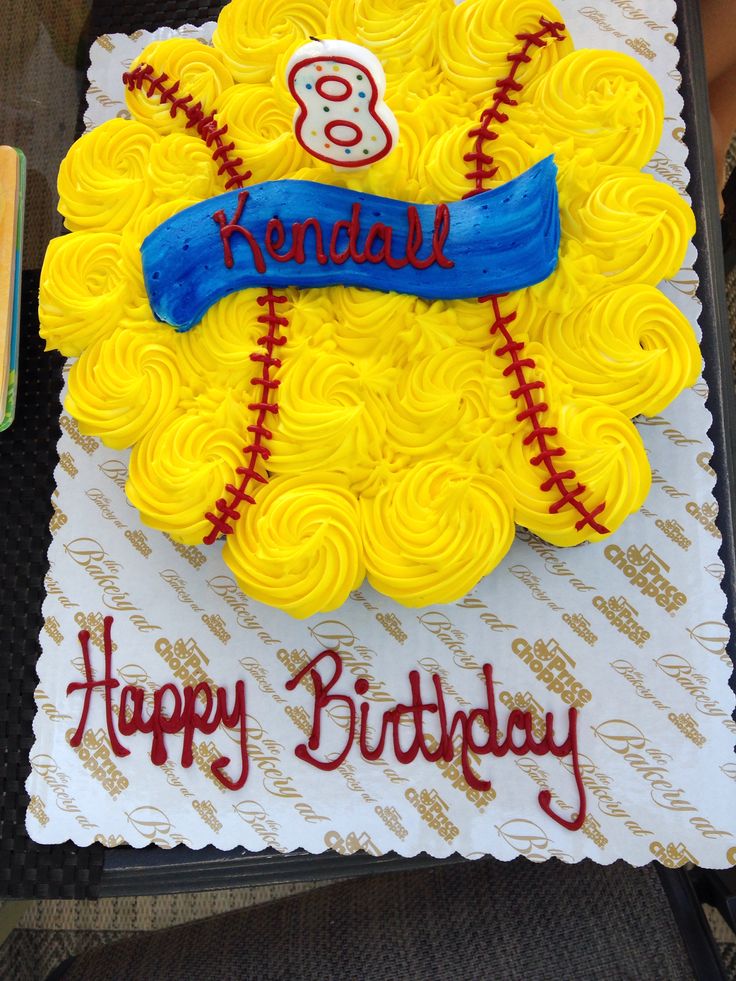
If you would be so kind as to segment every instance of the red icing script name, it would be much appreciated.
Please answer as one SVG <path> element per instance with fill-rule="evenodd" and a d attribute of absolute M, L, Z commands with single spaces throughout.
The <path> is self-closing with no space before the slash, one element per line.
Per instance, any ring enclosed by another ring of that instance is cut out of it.
<path fill-rule="evenodd" d="M 533 733 L 533 719 L 530 712 L 513 708 L 502 726 L 498 717 L 493 686 L 493 670 L 490 664 L 483 664 L 485 705 L 467 711 L 459 710 L 449 719 L 440 676 L 432 674 L 433 698 L 423 698 L 419 670 L 409 672 L 411 702 L 384 711 L 380 721 L 369 720 L 370 706 L 365 700 L 358 706 L 350 693 L 336 690 L 343 671 L 342 659 L 335 651 L 325 650 L 314 658 L 285 685 L 292 691 L 308 673 L 314 686 L 314 704 L 311 733 L 307 742 L 296 747 L 295 754 L 300 760 L 324 771 L 334 770 L 344 762 L 357 742 L 361 756 L 369 762 L 381 758 L 390 744 L 398 764 L 409 764 L 420 755 L 431 763 L 441 759 L 450 763 L 456 755 L 455 740 L 459 735 L 462 772 L 469 786 L 483 792 L 491 789 L 491 781 L 483 778 L 473 770 L 468 755 L 503 757 L 507 754 L 570 757 L 579 801 L 577 816 L 569 820 L 552 810 L 550 789 L 542 789 L 537 800 L 544 813 L 571 832 L 580 829 L 586 817 L 586 795 L 580 771 L 577 738 L 577 708 L 568 708 L 567 735 L 559 741 L 555 740 L 553 712 L 546 713 L 543 738 L 537 740 Z M 347 720 L 342 747 L 322 748 L 324 718 L 337 711 Z M 434 734 L 439 729 L 439 739 L 432 750 L 427 744 L 424 729 L 426 716 L 435 716 Z M 363 696 L 370 690 L 368 680 L 360 677 L 353 685 L 356 695 Z M 367 732 L 371 727 L 379 733 L 373 746 L 369 746 Z M 315 755 L 322 747 L 321 757 Z"/>
<path fill-rule="evenodd" d="M 244 786 L 248 775 L 245 684 L 242 680 L 236 682 L 232 707 L 228 708 L 228 695 L 224 688 L 217 687 L 214 693 L 206 682 L 184 687 L 182 691 L 170 683 L 162 685 L 153 695 L 153 705 L 147 713 L 144 709 L 145 690 L 137 686 L 125 685 L 120 692 L 116 725 L 112 694 L 121 684 L 112 674 L 112 651 L 111 634 L 112 616 L 104 619 L 104 676 L 95 680 L 92 671 L 89 647 L 90 633 L 85 630 L 79 632 L 86 681 L 72 683 L 67 686 L 67 695 L 84 691 L 84 702 L 78 727 L 69 743 L 74 747 L 79 746 L 84 734 L 93 691 L 101 690 L 104 694 L 107 732 L 113 752 L 120 757 L 128 756 L 130 752 L 120 741 L 120 736 L 130 736 L 137 732 L 151 734 L 151 760 L 156 765 L 163 765 L 169 759 L 164 739 L 167 734 L 182 734 L 181 766 L 189 768 L 193 761 L 192 745 L 195 733 L 211 734 L 221 725 L 238 732 L 240 748 L 240 774 L 234 780 L 224 772 L 231 761 L 229 757 L 221 757 L 211 762 L 211 770 L 216 779 L 229 790 L 239 790 Z"/>
<path fill-rule="evenodd" d="M 234 262 L 230 239 L 236 234 L 243 237 L 249 245 L 256 270 L 262 274 L 266 272 L 264 250 L 274 261 L 305 263 L 307 232 L 311 230 L 314 254 L 320 266 L 330 263 L 341 265 L 349 260 L 355 263 L 385 263 L 390 269 L 400 269 L 409 265 L 417 269 L 426 269 L 436 264 L 442 268 L 452 268 L 455 264 L 442 253 L 450 230 L 450 213 L 446 204 L 436 206 L 430 253 L 422 259 L 418 255 L 423 245 L 423 234 L 418 211 L 414 205 L 407 206 L 407 239 L 404 254 L 397 256 L 392 255 L 393 228 L 385 223 L 375 222 L 370 226 L 362 250 L 357 246 L 361 231 L 361 203 L 353 203 L 350 220 L 338 220 L 333 225 L 327 249 L 321 224 L 315 216 L 292 224 L 290 245 L 287 251 L 282 251 L 286 242 L 286 232 L 283 222 L 277 217 L 270 218 L 266 225 L 263 244 L 259 243 L 254 235 L 241 221 L 250 192 L 240 191 L 234 216 L 229 221 L 223 209 L 217 212 L 212 217 L 219 226 L 226 268 L 233 268 Z"/>

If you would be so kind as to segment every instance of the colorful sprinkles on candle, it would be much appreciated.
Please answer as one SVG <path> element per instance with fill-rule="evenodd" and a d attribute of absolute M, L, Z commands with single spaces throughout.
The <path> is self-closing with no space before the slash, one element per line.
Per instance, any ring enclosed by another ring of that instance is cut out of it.
<path fill-rule="evenodd" d="M 340 167 L 362 167 L 385 157 L 395 146 L 398 136 L 398 128 L 395 118 L 382 99 L 385 88 L 385 77 L 379 60 L 366 49 L 346 41 L 313 41 L 299 48 L 287 66 L 287 84 L 298 105 L 294 121 L 295 135 L 301 146 L 316 158 Z"/>

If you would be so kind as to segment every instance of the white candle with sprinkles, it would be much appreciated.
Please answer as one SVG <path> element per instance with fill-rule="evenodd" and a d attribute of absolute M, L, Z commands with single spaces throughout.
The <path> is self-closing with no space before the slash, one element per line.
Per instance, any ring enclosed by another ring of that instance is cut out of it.
<path fill-rule="evenodd" d="M 342 40 L 313 40 L 298 49 L 289 61 L 287 68 L 287 84 L 298 105 L 294 120 L 295 135 L 301 146 L 314 157 L 338 167 L 364 167 L 386 157 L 395 146 L 398 138 L 398 125 L 393 114 L 383 101 L 385 90 L 385 75 L 378 58 L 364 47 Z"/>

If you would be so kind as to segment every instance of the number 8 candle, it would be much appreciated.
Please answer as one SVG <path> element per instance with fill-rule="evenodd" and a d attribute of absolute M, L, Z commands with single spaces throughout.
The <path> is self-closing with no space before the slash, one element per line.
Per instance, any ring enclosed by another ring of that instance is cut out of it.
<path fill-rule="evenodd" d="M 364 47 L 342 40 L 314 40 L 295 51 L 287 66 L 287 82 L 291 93 L 299 105 L 294 118 L 295 135 L 301 146 L 314 157 L 338 167 L 362 167 L 382 159 L 394 149 L 398 136 L 398 127 L 395 117 L 383 101 L 385 77 L 380 61 Z"/>

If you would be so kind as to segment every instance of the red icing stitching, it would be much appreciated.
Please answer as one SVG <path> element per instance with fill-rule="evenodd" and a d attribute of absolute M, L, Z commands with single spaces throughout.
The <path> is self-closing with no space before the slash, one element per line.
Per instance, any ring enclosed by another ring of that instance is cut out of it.
<path fill-rule="evenodd" d="M 181 82 L 175 80 L 167 89 L 164 83 L 172 81 L 166 73 L 154 76 L 154 69 L 152 65 L 140 64 L 131 72 L 125 72 L 121 78 L 131 91 L 136 90 L 143 91 L 144 84 L 149 87 L 143 92 L 149 99 L 157 95 L 162 105 L 170 105 L 170 115 L 173 119 L 181 109 L 187 117 L 186 129 L 196 127 L 196 131 L 210 149 L 215 144 L 212 156 L 215 162 L 222 160 L 218 169 L 218 176 L 229 175 L 225 185 L 226 191 L 236 187 L 240 188 L 252 175 L 251 170 L 239 171 L 244 162 L 241 156 L 231 160 L 230 155 L 235 148 L 234 142 L 225 143 L 223 139 L 227 132 L 227 125 L 218 126 L 214 110 L 205 116 L 201 101 L 194 104 L 192 94 L 177 97 Z"/>
<path fill-rule="evenodd" d="M 230 497 L 229 502 L 224 496 L 215 502 L 215 513 L 207 512 L 204 517 L 212 524 L 212 528 L 202 541 L 206 544 L 211 544 L 221 535 L 227 535 L 233 532 L 232 523 L 240 518 L 239 505 L 243 502 L 254 505 L 255 499 L 248 491 L 254 482 L 265 484 L 269 479 L 256 468 L 259 458 L 267 462 L 271 452 L 264 442 L 273 438 L 272 431 L 264 425 L 267 415 L 275 415 L 278 411 L 278 403 L 269 399 L 280 385 L 280 379 L 270 377 L 270 370 L 281 367 L 281 360 L 273 356 L 274 348 L 286 344 L 286 337 L 278 333 L 280 327 L 288 327 L 288 319 L 277 314 L 277 305 L 287 302 L 287 296 L 276 295 L 270 286 L 257 302 L 261 306 L 267 306 L 267 310 L 257 318 L 259 323 L 267 325 L 267 333 L 257 341 L 265 349 L 265 353 L 255 352 L 250 355 L 250 360 L 261 366 L 260 374 L 251 378 L 251 384 L 260 389 L 259 399 L 247 405 L 250 410 L 258 412 L 256 422 L 246 428 L 254 437 L 252 443 L 242 448 L 248 459 L 247 465 L 236 468 L 236 473 L 242 478 L 237 486 L 229 482 L 225 487 L 225 491 Z"/>
<path fill-rule="evenodd" d="M 516 35 L 516 39 L 523 42 L 521 49 L 508 55 L 506 60 L 510 62 L 512 66 L 507 76 L 497 81 L 491 105 L 481 113 L 479 125 L 467 134 L 476 141 L 473 150 L 463 156 L 464 162 L 474 162 L 477 168 L 465 174 L 466 178 L 473 181 L 475 185 L 474 189 L 465 194 L 464 199 L 483 192 L 483 181 L 494 177 L 498 170 L 493 164 L 495 159 L 484 152 L 483 146 L 486 140 L 492 141 L 498 138 L 498 134 L 489 128 L 492 121 L 502 125 L 510 117 L 499 108 L 504 105 L 512 107 L 519 103 L 509 93 L 522 91 L 522 86 L 515 77 L 520 66 L 531 61 L 530 50 L 535 47 L 539 48 L 546 47 L 547 39 L 564 40 L 565 24 L 549 21 L 543 17 L 539 17 L 540 30 L 535 33 L 521 33 Z"/>
<path fill-rule="evenodd" d="M 504 315 L 500 309 L 499 296 L 481 297 L 480 302 L 492 302 L 494 320 L 490 329 L 491 334 L 500 333 L 506 343 L 495 352 L 500 357 L 510 356 L 510 364 L 502 371 L 505 377 L 514 374 L 519 384 L 510 394 L 513 399 L 522 398 L 525 406 L 516 416 L 517 422 L 531 420 L 532 430 L 524 439 L 524 445 L 538 444 L 540 452 L 529 461 L 534 466 L 544 466 L 549 476 L 539 487 L 545 493 L 555 488 L 560 496 L 549 507 L 550 513 L 556 513 L 568 503 L 577 510 L 581 517 L 575 527 L 579 531 L 587 525 L 600 534 L 607 534 L 609 530 L 595 519 L 605 509 L 605 502 L 589 511 L 579 498 L 587 489 L 578 481 L 573 489 L 568 488 L 567 481 L 576 481 L 575 471 L 571 469 L 558 471 L 553 458 L 564 456 L 566 451 L 563 447 L 549 447 L 546 438 L 557 436 L 557 427 L 541 425 L 539 416 L 549 410 L 545 401 L 536 401 L 532 393 L 543 390 L 545 386 L 541 380 L 527 381 L 524 370 L 537 367 L 533 358 L 520 358 L 519 354 L 524 348 L 523 342 L 514 340 L 507 326 L 516 319 L 516 312 Z"/>
<path fill-rule="evenodd" d="M 514 374 L 518 385 L 509 393 L 514 400 L 522 399 L 525 405 L 516 416 L 518 422 L 531 422 L 531 430 L 524 439 L 524 445 L 538 444 L 540 450 L 530 461 L 534 467 L 543 466 L 550 476 L 539 485 L 543 494 L 555 490 L 559 497 L 548 506 L 553 515 L 569 503 L 579 513 L 580 519 L 575 526 L 578 532 L 587 525 L 600 534 L 608 534 L 608 529 L 596 519 L 605 507 L 605 501 L 589 511 L 579 498 L 587 488 L 577 480 L 574 469 L 558 470 L 553 460 L 566 454 L 562 446 L 548 446 L 547 439 L 558 435 L 557 427 L 543 425 L 540 416 L 549 411 L 548 403 L 541 399 L 537 401 L 533 393 L 544 391 L 545 385 L 542 380 L 528 381 L 524 371 L 535 369 L 536 363 L 532 357 L 520 357 L 525 347 L 523 342 L 514 339 L 508 327 L 517 317 L 516 311 L 503 315 L 498 299 L 508 294 L 480 297 L 479 302 L 492 302 L 494 319 L 490 329 L 491 334 L 500 333 L 505 342 L 495 353 L 500 357 L 508 357 L 510 362 L 503 370 L 504 378 Z M 490 107 L 481 112 L 479 125 L 469 131 L 469 137 L 475 140 L 473 150 L 464 156 L 465 162 L 474 162 L 477 168 L 464 175 L 474 182 L 474 188 L 463 196 L 468 198 L 484 191 L 483 181 L 492 178 L 498 171 L 493 157 L 484 151 L 485 141 L 497 140 L 499 133 L 490 128 L 492 122 L 503 124 L 510 117 L 500 109 L 502 105 L 513 106 L 518 104 L 509 93 L 522 91 L 523 85 L 515 79 L 520 66 L 531 61 L 530 49 L 545 47 L 548 39 L 564 40 L 565 25 L 539 17 L 540 30 L 534 33 L 522 33 L 515 35 L 522 44 L 521 49 L 506 56 L 512 66 L 508 76 L 497 81 Z M 569 488 L 567 481 L 575 481 L 575 487 Z"/>

